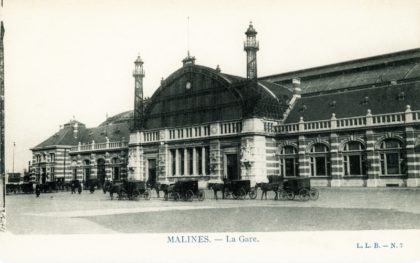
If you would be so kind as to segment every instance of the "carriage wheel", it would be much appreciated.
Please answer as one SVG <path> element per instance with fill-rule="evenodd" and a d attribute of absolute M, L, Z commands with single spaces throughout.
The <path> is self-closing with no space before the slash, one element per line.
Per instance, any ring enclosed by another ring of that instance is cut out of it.
<path fill-rule="evenodd" d="M 205 194 L 203 190 L 199 190 L 198 193 L 198 199 L 199 201 L 203 201 L 205 198 Z"/>
<path fill-rule="evenodd" d="M 310 197 L 309 190 L 305 188 L 301 189 L 299 192 L 299 196 L 301 201 L 308 201 Z"/>
<path fill-rule="evenodd" d="M 184 199 L 184 201 L 193 201 L 194 194 L 192 190 L 188 190 L 185 194 Z"/>
<path fill-rule="evenodd" d="M 168 198 L 168 194 L 166 191 L 164 194 L 164 200 L 167 201 L 168 201 L 169 197 Z"/>
<path fill-rule="evenodd" d="M 136 191 L 133 191 L 133 193 L 131 197 L 133 197 L 130 199 L 137 201 L 139 200 L 140 192 L 138 190 L 134 190 Z"/>
<path fill-rule="evenodd" d="M 173 195 L 174 200 L 177 201 L 180 199 L 180 194 L 176 192 L 174 192 Z"/>
<path fill-rule="evenodd" d="M 239 196 L 237 197 L 241 200 L 244 200 L 246 196 L 247 193 L 246 192 L 244 188 L 241 188 L 239 191 Z"/>
<path fill-rule="evenodd" d="M 256 199 L 257 195 L 257 189 L 255 188 L 251 188 L 249 194 L 250 199 Z"/>
<path fill-rule="evenodd" d="M 288 197 L 287 192 L 283 190 L 280 190 L 277 192 L 278 196 L 278 200 L 286 200 Z"/>
<path fill-rule="evenodd" d="M 150 200 L 151 198 L 151 193 L 150 189 L 146 189 L 144 193 L 143 194 L 144 199 L 146 200 Z"/>
<path fill-rule="evenodd" d="M 309 191 L 309 193 L 310 199 L 313 200 L 317 200 L 319 197 L 319 191 L 317 189 L 313 188 Z"/>
<path fill-rule="evenodd" d="M 292 200 L 296 197 L 295 196 L 294 192 L 290 191 L 291 192 L 287 192 L 287 199 Z"/>
<path fill-rule="evenodd" d="M 122 200 L 123 198 L 127 197 L 127 195 L 125 191 L 121 190 L 118 192 L 118 200 Z"/>

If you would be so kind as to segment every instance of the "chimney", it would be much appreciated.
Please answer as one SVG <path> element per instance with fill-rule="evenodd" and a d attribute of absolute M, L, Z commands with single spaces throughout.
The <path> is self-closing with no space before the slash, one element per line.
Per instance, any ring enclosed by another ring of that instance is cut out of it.
<path fill-rule="evenodd" d="M 299 97 L 300 99 L 301 95 L 301 91 L 302 93 L 301 86 L 301 82 L 300 78 L 293 78 L 292 81 L 293 90 L 293 94 L 295 97 Z"/>
<path fill-rule="evenodd" d="M 78 124 L 79 123 L 75 122 L 73 128 L 73 134 L 75 139 L 77 139 L 78 135 Z"/>

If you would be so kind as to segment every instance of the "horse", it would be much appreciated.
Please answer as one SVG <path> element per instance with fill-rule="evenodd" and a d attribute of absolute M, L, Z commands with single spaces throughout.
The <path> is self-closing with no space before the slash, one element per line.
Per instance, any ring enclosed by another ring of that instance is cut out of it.
<path fill-rule="evenodd" d="M 257 183 L 256 186 L 256 188 L 260 188 L 262 192 L 261 197 L 261 199 L 262 201 L 264 196 L 267 201 L 267 192 L 269 191 L 273 191 L 275 192 L 275 196 L 274 200 L 277 200 L 278 198 L 278 194 L 279 186 L 281 186 L 277 183 Z"/>
<path fill-rule="evenodd" d="M 225 185 L 222 183 L 208 183 L 207 187 L 209 190 L 213 190 L 215 199 L 218 200 L 217 192 L 220 191 L 222 192 L 222 199 L 225 199 Z"/>
<path fill-rule="evenodd" d="M 112 182 L 108 180 L 104 182 L 102 189 L 104 194 L 106 194 L 107 190 L 108 192 L 111 186 L 112 186 Z"/>
<path fill-rule="evenodd" d="M 156 191 L 158 199 L 159 197 L 160 199 L 160 191 L 165 191 L 166 189 L 166 184 L 162 184 L 158 182 L 154 181 L 156 182 L 148 182 L 147 185 L 151 188 L 149 189 L 154 189 Z"/>
<path fill-rule="evenodd" d="M 109 190 L 111 200 L 113 200 L 113 195 L 114 193 L 118 194 L 118 199 L 122 199 L 123 189 L 124 188 L 123 183 L 114 183 L 110 182 L 110 184 L 107 189 L 108 192 Z"/>

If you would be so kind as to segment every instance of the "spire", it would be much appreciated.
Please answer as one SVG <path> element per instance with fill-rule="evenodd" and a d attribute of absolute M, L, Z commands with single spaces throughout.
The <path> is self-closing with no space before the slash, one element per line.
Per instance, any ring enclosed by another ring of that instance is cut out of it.
<path fill-rule="evenodd" d="M 143 78 L 145 77 L 145 73 L 143 67 L 144 62 L 143 61 L 140 56 L 139 54 L 134 62 L 135 67 L 133 71 L 133 76 L 135 80 L 135 84 L 134 105 L 134 112 L 132 129 L 135 131 L 135 130 L 139 130 L 141 127 L 141 123 L 143 119 L 143 110 L 144 112 L 143 106 L 144 108 L 143 101 Z"/>
<path fill-rule="evenodd" d="M 259 49 L 259 43 L 256 39 L 257 32 L 254 28 L 251 21 L 247 30 L 245 33 L 246 37 L 246 39 L 244 43 L 244 50 L 246 51 L 247 55 L 247 78 L 250 79 L 257 79 L 257 58 L 256 54 Z"/>
<path fill-rule="evenodd" d="M 190 40 L 189 19 L 189 15 L 187 18 L 187 57 L 186 57 L 182 60 L 183 64 L 183 66 L 190 64 L 194 65 L 195 63 L 195 57 L 190 55 Z"/>

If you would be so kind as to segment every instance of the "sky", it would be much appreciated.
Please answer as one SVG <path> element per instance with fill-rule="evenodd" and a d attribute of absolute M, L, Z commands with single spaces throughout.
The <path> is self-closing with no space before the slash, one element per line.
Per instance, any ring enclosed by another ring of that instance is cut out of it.
<path fill-rule="evenodd" d="M 99 125 L 105 118 L 133 108 L 134 94 L 133 63 L 139 53 L 142 58 L 146 75 L 144 82 L 144 96 L 151 96 L 158 87 L 161 79 L 165 78 L 182 66 L 181 60 L 187 55 L 188 48 L 198 64 L 215 68 L 218 64 L 224 73 L 242 76 L 246 75 L 245 53 L 243 49 L 244 34 L 251 20 L 258 33 L 260 48 L 258 55 L 258 75 L 263 76 L 420 47 L 420 1 L 409 0 L 393 1 L 288 1 L 256 0 L 231 1 L 157 0 L 153 1 L 115 0 L 104 1 L 94 0 L 4 0 L 1 17 L 5 24 L 6 33 L 4 41 L 5 51 L 6 170 L 18 172 L 27 167 L 31 157 L 30 149 L 57 132 L 60 126 L 74 118 L 90 127 Z M 13 141 L 16 145 L 13 159 Z"/>

